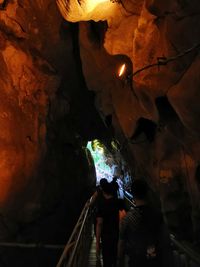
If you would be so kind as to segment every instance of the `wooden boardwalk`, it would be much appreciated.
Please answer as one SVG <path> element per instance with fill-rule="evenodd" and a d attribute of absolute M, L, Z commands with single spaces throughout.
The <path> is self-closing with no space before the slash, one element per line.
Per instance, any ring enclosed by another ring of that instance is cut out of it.
<path fill-rule="evenodd" d="M 96 240 L 95 235 L 93 235 L 93 239 L 91 245 L 89 257 L 88 262 L 88 266 L 86 267 L 103 267 L 103 262 L 101 257 L 100 261 L 97 261 L 96 258 Z M 125 267 L 128 267 L 127 258 L 125 260 Z"/>
<path fill-rule="evenodd" d="M 97 261 L 96 258 L 96 239 L 95 235 L 93 235 L 93 239 L 91 245 L 89 257 L 88 262 L 88 267 L 99 267 L 103 266 L 102 261 L 103 260 Z"/>

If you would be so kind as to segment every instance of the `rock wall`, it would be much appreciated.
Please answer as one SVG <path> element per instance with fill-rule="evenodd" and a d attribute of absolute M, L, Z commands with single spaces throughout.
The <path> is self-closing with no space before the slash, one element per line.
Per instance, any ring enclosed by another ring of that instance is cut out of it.
<path fill-rule="evenodd" d="M 112 116 L 112 124 L 115 132 L 115 136 L 121 144 L 121 150 L 129 161 L 135 177 L 146 177 L 152 187 L 160 196 L 163 211 L 171 229 L 178 237 L 198 241 L 200 236 L 199 221 L 200 208 L 199 203 L 199 183 L 195 175 L 199 160 L 199 94 L 199 82 L 200 16 L 200 4 L 198 0 L 167 1 L 151 0 L 129 0 L 113 1 L 112 5 L 105 14 L 103 11 L 108 1 L 89 12 L 81 2 L 79 8 L 82 8 L 82 15 L 74 11 L 73 0 L 67 2 L 69 7 L 67 12 L 61 12 L 68 21 L 73 14 L 73 21 L 86 20 L 80 23 L 80 37 L 81 55 L 85 77 L 89 89 L 96 93 L 96 105 L 103 116 Z M 118 67 L 126 62 L 126 72 L 120 79 L 117 74 Z M 96 20 L 96 23 L 87 20 Z"/>
<path fill-rule="evenodd" d="M 199 61 L 200 27 L 199 23 L 200 5 L 198 0 L 167 1 L 149 0 L 95 1 L 68 1 L 65 7 L 58 5 L 64 18 L 78 23 L 63 22 L 55 2 L 51 0 L 41 1 L 11 0 L 13 1 L 0 1 L 0 61 L 1 65 L 0 80 L 0 193 L 0 236 L 2 240 L 36 241 L 34 240 L 58 242 L 62 239 L 66 220 L 76 217 L 80 210 L 80 199 L 87 196 L 95 180 L 94 165 L 90 166 L 84 148 L 87 141 L 96 138 L 108 140 L 113 136 L 121 145 L 120 150 L 127 160 L 135 177 L 146 177 L 153 190 L 160 196 L 163 211 L 171 230 L 181 238 L 198 241 L 200 236 L 199 175 L 199 74 Z M 119 67 L 126 62 L 126 72 L 120 79 L 117 74 Z M 75 191 L 80 198 L 69 202 Z M 111 125 L 105 127 L 108 117 Z M 94 101 L 99 113 L 95 110 Z"/>
<path fill-rule="evenodd" d="M 78 25 L 64 22 L 59 12 L 55 2 L 50 0 L 40 1 L 13 0 L 0 2 L 0 146 L 0 240 L 7 241 L 57 243 L 65 243 L 79 214 L 95 183 L 95 172 L 93 162 L 89 166 L 88 155 L 84 148 L 87 141 L 100 136 L 105 126 L 97 113 L 93 103 L 95 98 L 87 90 L 81 68 L 78 38 Z"/>

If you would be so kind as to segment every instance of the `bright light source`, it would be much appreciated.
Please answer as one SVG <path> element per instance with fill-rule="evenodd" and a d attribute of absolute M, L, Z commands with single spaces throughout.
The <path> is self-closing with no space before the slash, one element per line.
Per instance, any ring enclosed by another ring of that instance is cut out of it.
<path fill-rule="evenodd" d="M 119 71 L 118 75 L 119 75 L 120 78 L 124 73 L 126 68 L 126 64 L 124 64 L 120 67 Z"/>
<path fill-rule="evenodd" d="M 87 0 L 86 3 L 87 11 L 88 13 L 95 9 L 98 4 L 104 3 L 108 2 L 106 3 L 110 3 L 110 0 Z"/>
<path fill-rule="evenodd" d="M 98 185 L 101 178 L 106 178 L 109 182 L 112 180 L 113 174 L 113 169 L 115 169 L 110 167 L 112 166 L 112 167 L 116 164 L 113 158 L 112 157 L 112 155 L 107 152 L 108 153 L 104 153 L 106 150 L 107 149 L 99 146 L 95 146 L 95 149 L 93 143 L 96 143 L 97 145 L 97 141 L 102 147 L 104 145 L 98 140 L 88 142 L 87 147 L 90 151 L 94 161 L 96 172 L 97 183 Z M 107 162 L 108 160 L 108 156 L 110 159 L 110 156 L 113 160 L 113 162 L 110 166 Z"/>
<path fill-rule="evenodd" d="M 92 20 L 98 22 L 96 21 L 101 21 L 108 20 L 108 22 L 115 17 L 115 13 L 118 17 L 119 8 L 119 4 L 118 1 L 114 0 L 61 0 L 56 0 L 56 2 L 61 13 L 65 20 L 72 22 L 87 21 Z"/>
<path fill-rule="evenodd" d="M 99 148 L 98 150 L 100 154 L 104 154 L 104 149 L 103 148 Z"/>

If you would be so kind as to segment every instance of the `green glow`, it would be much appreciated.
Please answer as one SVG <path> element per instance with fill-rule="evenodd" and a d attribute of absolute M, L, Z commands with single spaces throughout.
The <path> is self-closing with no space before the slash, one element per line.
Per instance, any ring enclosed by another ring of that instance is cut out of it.
<path fill-rule="evenodd" d="M 109 182 L 112 178 L 112 170 L 110 166 L 106 164 L 106 161 L 107 159 L 105 155 L 105 149 L 103 145 L 97 140 L 92 141 L 88 142 L 87 147 L 90 151 L 94 160 L 96 172 L 97 182 L 98 183 L 101 178 L 106 178 Z"/>

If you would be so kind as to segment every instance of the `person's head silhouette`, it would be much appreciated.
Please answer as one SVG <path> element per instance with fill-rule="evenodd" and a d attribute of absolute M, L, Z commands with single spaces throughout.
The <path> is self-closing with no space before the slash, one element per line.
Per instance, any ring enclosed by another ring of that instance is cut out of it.
<path fill-rule="evenodd" d="M 132 184 L 131 189 L 133 196 L 134 200 L 135 199 L 145 200 L 147 198 L 148 190 L 148 186 L 146 182 L 144 180 L 138 179 L 139 180 L 134 180 Z"/>

